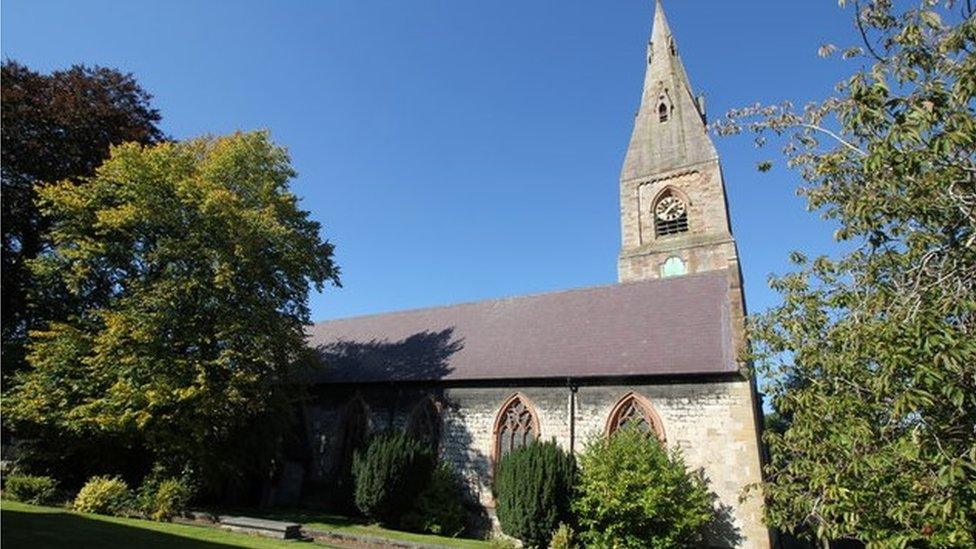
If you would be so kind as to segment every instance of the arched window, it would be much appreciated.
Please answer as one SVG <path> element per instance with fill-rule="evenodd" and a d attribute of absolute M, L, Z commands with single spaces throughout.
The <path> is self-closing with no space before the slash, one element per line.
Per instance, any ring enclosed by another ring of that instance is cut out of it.
<path fill-rule="evenodd" d="M 684 201 L 671 190 L 667 190 L 659 196 L 654 205 L 653 211 L 654 215 L 656 236 L 659 237 L 683 233 L 689 231 L 687 206 Z"/>
<path fill-rule="evenodd" d="M 668 121 L 670 112 L 668 106 L 664 101 L 659 104 L 658 110 L 659 118 L 659 122 L 663 123 Z"/>
<path fill-rule="evenodd" d="M 496 460 L 500 459 L 505 455 L 513 450 L 527 445 L 539 438 L 539 426 L 537 417 L 531 404 L 525 397 L 519 394 L 514 394 L 503 405 L 496 420 L 494 432 L 495 440 L 495 456 Z"/>
<path fill-rule="evenodd" d="M 338 433 L 338 458 L 334 463 L 333 476 L 336 490 L 345 497 L 351 497 L 353 488 L 352 471 L 353 459 L 356 451 L 364 447 L 369 433 L 369 418 L 367 408 L 361 397 L 357 395 L 348 402 L 342 415 Z"/>
<path fill-rule="evenodd" d="M 407 433 L 435 449 L 439 447 L 441 435 L 441 419 L 440 408 L 433 398 L 425 398 L 415 407 L 411 415 L 407 429 Z"/>
<path fill-rule="evenodd" d="M 347 461 L 351 464 L 353 453 L 358 449 L 364 445 L 369 433 L 369 424 L 368 413 L 366 406 L 361 397 L 356 396 L 347 404 L 343 419 L 341 431 L 341 444 L 343 461 Z"/>
<path fill-rule="evenodd" d="M 620 428 L 633 427 L 643 431 L 648 434 L 652 434 L 663 441 L 664 433 L 660 420 L 647 399 L 635 393 L 631 392 L 622 397 L 613 408 L 608 419 L 606 429 L 607 434 L 611 435 Z"/>

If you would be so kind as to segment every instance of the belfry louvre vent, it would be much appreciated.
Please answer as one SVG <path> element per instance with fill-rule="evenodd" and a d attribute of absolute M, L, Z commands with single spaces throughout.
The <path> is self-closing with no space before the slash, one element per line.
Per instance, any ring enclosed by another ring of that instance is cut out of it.
<path fill-rule="evenodd" d="M 668 221 L 658 219 L 656 223 L 656 230 L 657 236 L 665 236 L 688 232 L 688 222 L 687 213 L 674 220 Z"/>
<path fill-rule="evenodd" d="M 657 237 L 672 235 L 688 231 L 688 212 L 686 203 L 671 192 L 667 190 L 655 204 L 653 210 L 653 214 L 655 218 L 655 228 Z"/>

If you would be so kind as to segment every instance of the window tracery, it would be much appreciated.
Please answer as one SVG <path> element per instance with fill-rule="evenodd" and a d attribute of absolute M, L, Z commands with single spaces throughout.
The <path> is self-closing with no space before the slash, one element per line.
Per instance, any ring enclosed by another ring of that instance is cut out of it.
<path fill-rule="evenodd" d="M 634 393 L 628 393 L 615 405 L 608 419 L 606 431 L 610 435 L 622 428 L 635 428 L 649 435 L 653 435 L 663 440 L 663 430 L 658 417 L 647 400 Z"/>
<path fill-rule="evenodd" d="M 531 405 L 520 395 L 516 394 L 509 399 L 502 408 L 496 421 L 495 434 L 495 455 L 498 460 L 511 451 L 529 444 L 539 438 L 539 429 L 537 417 Z"/>
<path fill-rule="evenodd" d="M 440 410 L 436 402 L 430 398 L 426 398 L 416 406 L 411 415 L 407 429 L 407 433 L 435 449 L 439 446 L 441 437 L 441 419 Z"/>
<path fill-rule="evenodd" d="M 352 462 L 356 451 L 364 447 L 369 434 L 369 422 L 368 409 L 361 397 L 355 396 L 347 403 L 342 418 L 339 435 L 339 458 L 335 465 L 339 484 L 348 485 L 351 481 Z M 344 485 L 343 490 L 349 487 Z"/>

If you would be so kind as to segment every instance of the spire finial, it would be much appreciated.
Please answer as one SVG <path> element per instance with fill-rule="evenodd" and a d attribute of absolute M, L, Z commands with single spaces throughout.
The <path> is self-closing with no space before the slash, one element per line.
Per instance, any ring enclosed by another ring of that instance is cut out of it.
<path fill-rule="evenodd" d="M 655 10 L 648 52 L 647 66 L 641 103 L 622 175 L 624 179 L 641 177 L 714 158 L 718 155 L 705 130 L 705 123 L 700 101 L 694 94 L 681 60 L 676 43 L 664 12 L 662 0 L 655 0 Z"/>

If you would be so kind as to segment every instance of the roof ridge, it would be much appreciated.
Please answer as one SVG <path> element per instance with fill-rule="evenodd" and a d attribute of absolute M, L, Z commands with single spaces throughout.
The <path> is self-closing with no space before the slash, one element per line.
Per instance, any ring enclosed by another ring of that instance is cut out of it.
<path fill-rule="evenodd" d="M 724 273 L 727 269 L 712 270 L 686 274 L 681 276 L 656 279 L 619 282 L 531 293 L 527 294 L 494 297 L 436 305 L 356 315 L 313 321 L 311 326 L 351 320 L 356 320 L 384 316 L 413 313 L 493 303 L 498 303 L 523 299 L 538 298 L 605 289 L 622 286 L 653 285 L 680 281 L 684 279 L 714 276 L 720 272 Z"/>

